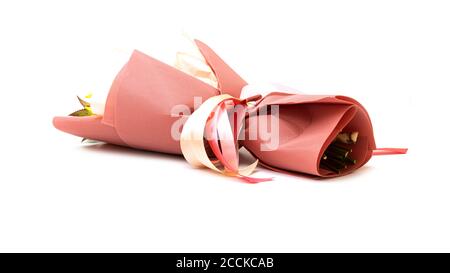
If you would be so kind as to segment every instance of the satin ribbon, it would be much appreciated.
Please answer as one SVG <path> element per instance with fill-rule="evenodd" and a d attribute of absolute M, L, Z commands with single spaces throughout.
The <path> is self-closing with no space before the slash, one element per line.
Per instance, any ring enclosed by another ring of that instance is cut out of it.
<path fill-rule="evenodd" d="M 406 154 L 408 150 L 407 148 L 375 148 L 377 149 L 373 150 L 373 155 L 389 155 L 402 154 Z"/>
<path fill-rule="evenodd" d="M 243 168 L 239 168 L 239 152 L 238 137 L 242 127 L 248 105 L 248 100 L 242 100 L 226 94 L 222 94 L 208 99 L 197 109 L 193 113 L 184 124 L 180 139 L 181 148 L 183 155 L 190 165 L 197 167 L 206 167 L 222 174 L 240 178 L 249 183 L 254 183 L 272 180 L 272 178 L 260 178 L 250 177 L 258 165 L 258 160 Z M 205 138 L 216 159 L 216 160 L 210 158 L 205 148 Z M 228 111 L 231 111 L 234 123 L 230 123 Z"/>
<path fill-rule="evenodd" d="M 253 183 L 271 180 L 273 178 L 258 178 L 250 177 L 258 165 L 258 160 L 243 168 L 239 169 L 239 152 L 238 137 L 240 133 L 245 116 L 246 110 L 252 105 L 248 102 L 260 96 L 254 96 L 257 88 L 247 89 L 247 99 L 241 99 L 225 94 L 212 97 L 207 100 L 189 117 L 184 126 L 180 138 L 180 144 L 183 155 L 190 165 L 197 167 L 206 167 L 222 174 L 241 178 L 247 182 Z M 191 46 L 182 51 L 177 52 L 176 59 L 174 66 L 178 69 L 216 88 L 218 87 L 218 82 L 214 73 L 190 37 L 186 35 L 185 36 L 189 41 Z M 206 150 L 204 145 L 209 146 L 216 159 L 211 159 Z M 227 113 L 231 110 L 233 119 L 231 122 Z"/>

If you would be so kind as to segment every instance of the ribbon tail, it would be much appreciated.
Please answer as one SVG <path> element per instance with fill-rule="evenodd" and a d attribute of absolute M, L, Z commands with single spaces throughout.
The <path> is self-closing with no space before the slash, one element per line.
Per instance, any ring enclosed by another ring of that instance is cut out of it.
<path fill-rule="evenodd" d="M 408 148 L 377 148 L 373 150 L 373 155 L 389 155 L 402 154 L 406 154 L 408 150 Z"/>

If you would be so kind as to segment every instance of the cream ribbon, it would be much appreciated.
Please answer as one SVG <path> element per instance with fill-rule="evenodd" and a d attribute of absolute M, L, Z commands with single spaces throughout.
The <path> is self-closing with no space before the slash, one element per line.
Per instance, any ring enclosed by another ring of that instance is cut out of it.
<path fill-rule="evenodd" d="M 256 168 L 258 164 L 258 160 L 256 160 L 251 164 L 241 169 L 234 170 L 220 169 L 215 165 L 209 157 L 206 151 L 204 142 L 205 130 L 207 123 L 215 109 L 228 100 L 240 101 L 240 100 L 226 94 L 216 96 L 212 97 L 207 100 L 189 117 L 184 126 L 181 135 L 180 142 L 182 153 L 189 164 L 195 167 L 206 167 L 223 174 L 228 175 L 235 176 L 243 178 L 249 182 L 257 182 L 269 180 L 267 179 L 252 178 L 248 177 Z M 220 129 L 231 130 L 231 125 L 230 127 Z M 244 116 L 241 118 L 245 118 L 245 114 Z"/>

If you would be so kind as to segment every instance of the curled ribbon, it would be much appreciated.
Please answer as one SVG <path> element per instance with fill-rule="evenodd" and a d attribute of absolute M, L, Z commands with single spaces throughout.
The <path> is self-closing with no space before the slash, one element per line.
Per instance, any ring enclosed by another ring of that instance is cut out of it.
<path fill-rule="evenodd" d="M 253 183 L 271 180 L 273 178 L 257 178 L 249 177 L 256 168 L 258 164 L 258 160 L 243 168 L 239 169 L 239 150 L 238 137 L 241 130 L 250 98 L 243 100 L 236 98 L 226 94 L 222 94 L 208 99 L 190 116 L 184 125 L 180 138 L 180 144 L 183 155 L 190 165 L 197 167 L 206 167 L 225 175 L 238 177 L 248 182 Z M 186 35 L 191 45 L 185 51 L 177 53 L 177 57 L 174 66 L 178 69 L 216 88 L 218 87 L 218 82 L 216 76 L 191 38 Z M 216 159 L 211 160 L 206 150 L 205 145 L 209 147 Z M 233 109 L 232 122 L 228 116 L 228 109 Z"/>
<path fill-rule="evenodd" d="M 190 116 L 184 125 L 181 135 L 180 142 L 182 153 L 189 164 L 195 167 L 206 167 L 225 175 L 238 177 L 250 183 L 254 183 L 272 180 L 272 178 L 255 178 L 250 176 L 256 168 L 258 164 L 258 160 L 243 168 L 239 169 L 239 152 L 238 137 L 242 127 L 248 105 L 247 104 L 248 100 L 244 100 L 238 99 L 226 94 L 222 94 L 208 99 Z M 211 160 L 205 148 L 205 139 L 212 151 L 217 160 Z M 232 126 L 227 112 L 232 109 L 233 126 Z"/>

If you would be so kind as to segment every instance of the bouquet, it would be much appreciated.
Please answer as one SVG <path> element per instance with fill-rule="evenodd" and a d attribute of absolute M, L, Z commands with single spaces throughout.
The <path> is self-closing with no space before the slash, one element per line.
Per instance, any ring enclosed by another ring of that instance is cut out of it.
<path fill-rule="evenodd" d="M 81 98 L 79 100 L 83 108 L 67 116 L 54 117 L 53 124 L 57 129 L 80 137 L 138 149 L 183 155 L 190 164 L 197 167 L 206 167 L 226 175 L 239 177 L 249 182 L 261 182 L 271 178 L 257 178 L 250 176 L 258 164 L 276 171 L 307 174 L 322 177 L 334 177 L 350 173 L 367 163 L 374 154 L 389 154 L 406 153 L 406 149 L 387 148 L 377 149 L 369 115 L 362 105 L 352 98 L 338 95 L 309 95 L 300 93 L 279 85 L 273 85 L 263 88 L 249 85 L 210 48 L 200 41 L 194 39 L 195 49 L 191 52 L 178 52 L 175 66 L 171 66 L 135 50 L 130 58 L 113 81 L 105 104 L 100 106 Z M 245 149 L 256 158 L 255 162 L 243 168 L 239 168 L 239 149 Z"/>

